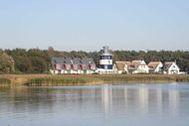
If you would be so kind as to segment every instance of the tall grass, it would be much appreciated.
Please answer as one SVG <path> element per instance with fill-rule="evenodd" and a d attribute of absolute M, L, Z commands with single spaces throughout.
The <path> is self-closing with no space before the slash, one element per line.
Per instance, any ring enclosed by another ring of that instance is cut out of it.
<path fill-rule="evenodd" d="M 98 76 L 96 77 L 106 82 L 152 82 L 156 81 L 160 82 L 165 81 L 176 81 L 177 78 L 181 78 L 177 76 L 161 75 L 100 75 L 102 76 Z M 188 76 L 187 78 L 189 78 Z M 181 80 L 183 80 L 182 78 Z"/>
<path fill-rule="evenodd" d="M 186 76 L 177 76 L 176 78 L 176 82 L 189 82 L 189 76 L 185 75 Z"/>
<path fill-rule="evenodd" d="M 102 82 L 100 79 L 90 77 L 74 76 L 59 76 L 55 77 L 57 76 L 51 76 L 53 77 L 39 78 L 34 78 L 29 81 L 26 85 L 31 86 L 58 86 L 65 85 L 63 86 L 74 85 L 85 85 L 96 84 Z"/>
<path fill-rule="evenodd" d="M 38 75 L 34 74 L 29 74 L 31 75 L 0 75 L 0 85 L 10 85 L 10 84 L 14 86 L 22 85 L 33 86 L 56 86 L 81 85 L 104 84 L 102 83 L 116 83 L 121 82 L 126 83 L 135 82 L 137 83 L 150 82 L 189 82 L 189 76 L 187 75 L 151 75 L 147 74 L 135 75 L 52 75 L 42 74 Z"/>
<path fill-rule="evenodd" d="M 10 86 L 11 82 L 12 81 L 6 78 L 0 78 L 0 86 Z"/>

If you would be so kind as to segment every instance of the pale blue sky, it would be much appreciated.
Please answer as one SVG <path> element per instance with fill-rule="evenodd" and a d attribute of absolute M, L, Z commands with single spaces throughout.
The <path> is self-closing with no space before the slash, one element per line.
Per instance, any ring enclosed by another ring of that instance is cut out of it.
<path fill-rule="evenodd" d="M 148 50 L 146 49 L 155 50 L 189 50 L 189 0 L 0 0 L 0 48 L 14 48 L 18 47 L 23 48 L 34 48 L 36 47 L 44 49 L 52 45 L 55 49 L 62 50 L 81 50 L 90 51 L 99 50 L 104 45 L 109 45 L 112 49 L 137 50 Z"/>

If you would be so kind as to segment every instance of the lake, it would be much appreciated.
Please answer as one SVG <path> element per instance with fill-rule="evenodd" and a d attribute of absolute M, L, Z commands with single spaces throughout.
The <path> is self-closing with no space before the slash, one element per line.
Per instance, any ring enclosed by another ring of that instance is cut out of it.
<path fill-rule="evenodd" d="M 28 87 L 6 88 L 0 88 L 0 126 L 152 126 L 189 126 L 189 83 L 166 83 L 162 84 L 123 84 L 113 85 L 107 84 L 96 86 L 80 86 L 58 87 Z"/>

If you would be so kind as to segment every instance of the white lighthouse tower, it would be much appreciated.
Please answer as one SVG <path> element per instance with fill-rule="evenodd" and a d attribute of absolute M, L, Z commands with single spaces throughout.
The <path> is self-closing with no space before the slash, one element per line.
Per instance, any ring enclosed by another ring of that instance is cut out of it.
<path fill-rule="evenodd" d="M 111 74 L 113 71 L 113 60 L 112 62 L 113 55 L 110 53 L 109 48 L 108 46 L 104 46 L 103 48 L 103 52 L 100 56 L 99 65 L 98 72 L 101 74 Z"/>

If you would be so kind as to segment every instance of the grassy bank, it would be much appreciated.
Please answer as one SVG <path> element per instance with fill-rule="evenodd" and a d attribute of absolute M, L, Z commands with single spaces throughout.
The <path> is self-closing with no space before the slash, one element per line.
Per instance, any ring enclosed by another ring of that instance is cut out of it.
<path fill-rule="evenodd" d="M 0 79 L 0 86 L 10 86 L 11 84 L 11 83 L 10 79 L 9 79 L 2 77 Z"/>
<path fill-rule="evenodd" d="M 180 76 L 182 75 L 103 75 L 101 76 L 97 76 L 97 78 L 98 78 L 104 81 L 104 82 L 108 82 L 112 83 L 117 82 L 140 82 L 138 83 L 143 82 L 189 82 L 189 76 L 184 75 Z"/>
<path fill-rule="evenodd" d="M 11 86 L 25 85 L 30 86 L 59 86 L 78 85 L 89 85 L 107 83 L 132 83 L 130 82 L 142 83 L 147 82 L 145 83 L 152 82 L 189 82 L 189 76 L 187 75 L 55 75 L 37 74 L 32 74 L 28 75 L 0 75 L 0 84 L 11 84 Z"/>
<path fill-rule="evenodd" d="M 86 85 L 96 84 L 103 83 L 103 81 L 97 78 L 92 77 L 88 76 L 49 76 L 51 77 L 39 78 L 34 78 L 29 81 L 26 85 L 33 86 L 63 86 L 78 85 L 84 85 L 88 84 Z"/>

